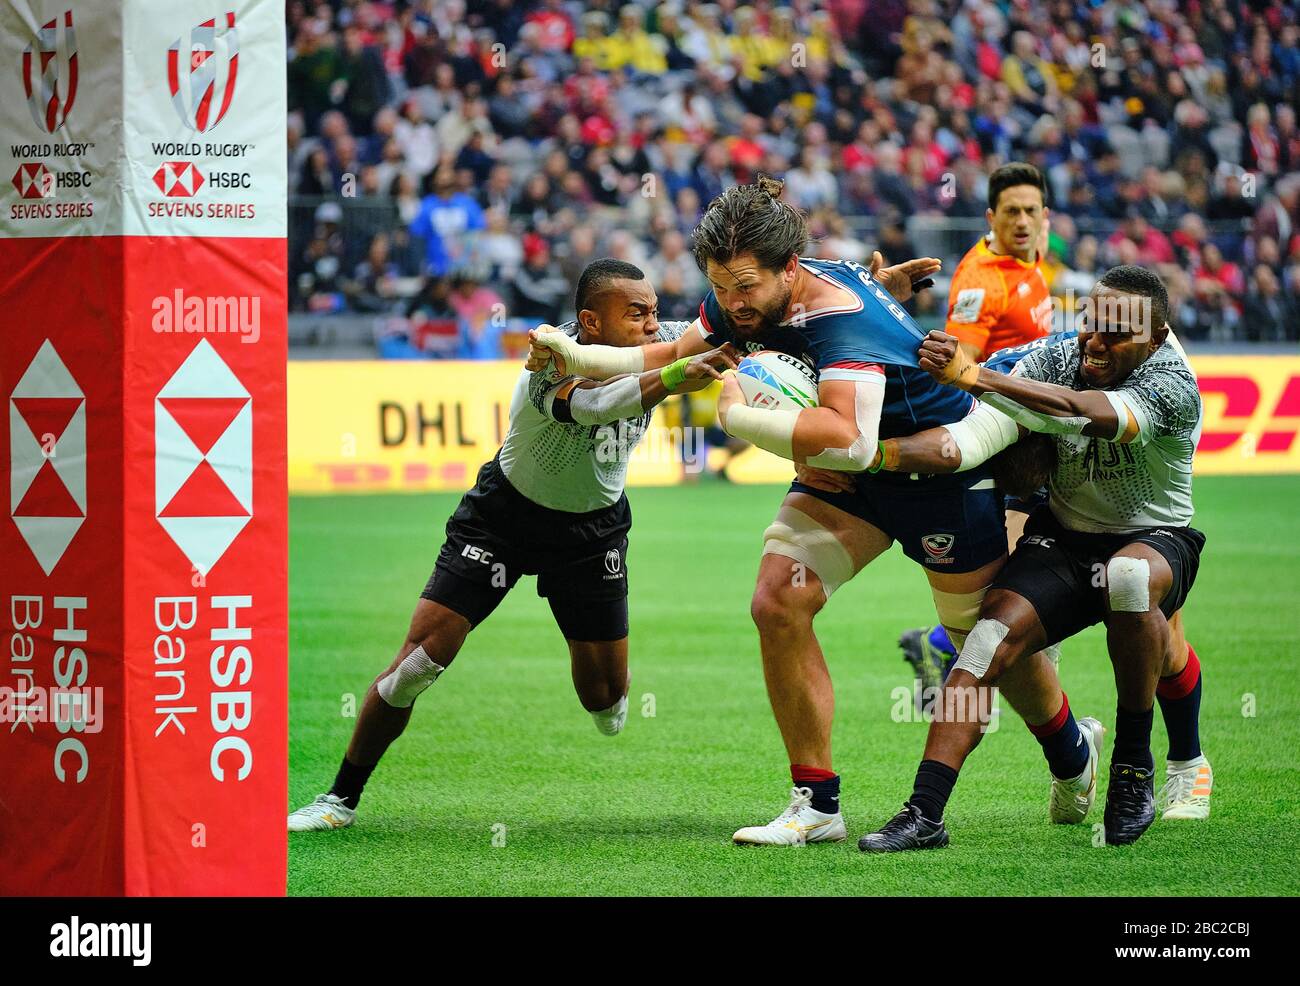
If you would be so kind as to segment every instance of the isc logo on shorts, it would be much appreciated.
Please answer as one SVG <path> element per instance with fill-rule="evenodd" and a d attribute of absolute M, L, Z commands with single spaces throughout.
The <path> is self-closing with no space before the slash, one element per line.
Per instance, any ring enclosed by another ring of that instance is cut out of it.
<path fill-rule="evenodd" d="M 491 558 L 493 553 L 477 546 L 470 545 L 466 545 L 462 551 L 462 556 L 473 561 L 478 561 L 484 564 L 489 564 Z"/>
<path fill-rule="evenodd" d="M 1038 535 L 1029 535 L 1022 538 L 1020 543 L 1024 545 L 1034 545 L 1049 548 L 1053 546 L 1055 539 Z"/>

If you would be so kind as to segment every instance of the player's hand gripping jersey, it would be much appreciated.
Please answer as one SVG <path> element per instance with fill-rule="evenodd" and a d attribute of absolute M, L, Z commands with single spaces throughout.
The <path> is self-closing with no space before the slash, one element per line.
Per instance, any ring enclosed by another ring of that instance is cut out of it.
<path fill-rule="evenodd" d="M 499 455 L 500 466 L 513 487 L 533 502 L 554 510 L 583 513 L 615 503 L 623 493 L 629 456 L 644 434 L 651 417 L 651 412 L 610 424 L 587 425 L 557 420 L 553 412 L 555 394 L 574 378 L 563 376 L 551 366 L 535 372 L 523 371 L 514 390 L 510 411 L 510 427 Z M 661 322 L 656 341 L 675 341 L 689 326 L 689 322 Z M 578 332 L 576 321 L 558 327 L 576 340 Z"/>
<path fill-rule="evenodd" d="M 1012 256 L 993 254 L 983 238 L 965 254 L 955 271 L 950 292 L 950 304 L 945 331 L 967 344 L 979 347 L 981 360 L 986 360 L 999 350 L 1020 345 L 1049 334 L 1052 327 L 1052 308 L 1048 287 L 1038 263 L 1027 264 Z"/>
<path fill-rule="evenodd" d="M 744 350 L 776 349 L 805 361 L 824 380 L 855 380 L 883 372 L 886 384 L 879 434 L 881 439 L 906 435 L 960 418 L 970 411 L 974 400 L 960 391 L 939 384 L 917 366 L 917 349 L 926 334 L 864 266 L 855 262 L 802 259 L 799 264 L 818 277 L 847 289 L 855 301 L 794 315 L 761 342 L 737 340 L 730 331 L 713 291 L 701 303 L 699 319 L 700 330 L 711 347 L 730 341 Z"/>

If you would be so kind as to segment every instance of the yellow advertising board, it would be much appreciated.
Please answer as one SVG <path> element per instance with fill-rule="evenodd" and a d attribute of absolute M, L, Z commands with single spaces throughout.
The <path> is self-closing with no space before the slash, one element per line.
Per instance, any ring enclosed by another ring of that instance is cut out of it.
<path fill-rule="evenodd" d="M 511 398 L 520 374 L 519 362 L 302 361 L 289 363 L 288 475 L 291 493 L 464 490 L 471 486 L 478 467 L 496 453 L 507 430 Z M 1300 473 L 1300 356 L 1193 356 L 1204 401 L 1204 426 L 1196 463 L 1198 474 Z M 660 410 L 629 464 L 629 485 L 667 485 L 679 482 L 685 471 L 698 469 L 700 447 L 694 427 L 683 429 L 678 415 Z M 793 477 L 790 463 L 752 448 L 728 468 L 729 475 L 738 482 L 786 483 Z M 697 395 L 689 424 L 697 427 L 710 419 L 708 400 Z"/>

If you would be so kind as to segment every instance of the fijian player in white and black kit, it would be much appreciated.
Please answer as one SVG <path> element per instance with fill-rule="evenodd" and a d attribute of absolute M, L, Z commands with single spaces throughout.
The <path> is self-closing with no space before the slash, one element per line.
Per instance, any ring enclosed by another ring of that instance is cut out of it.
<path fill-rule="evenodd" d="M 537 575 L 537 593 L 546 598 L 569 647 L 575 690 L 602 733 L 616 735 L 626 722 L 628 677 L 627 538 L 632 519 L 624 489 L 628 456 L 647 429 L 653 407 L 672 393 L 702 388 L 737 362 L 730 347 L 722 347 L 667 367 L 598 382 L 567 375 L 557 362 L 537 372 L 523 371 L 512 398 L 509 433 L 496 457 L 480 469 L 475 487 L 466 494 L 447 523 L 446 539 L 396 659 L 370 686 L 346 754 L 330 791 L 289 815 L 289 831 L 327 830 L 352 825 L 363 788 L 386 749 L 405 729 L 415 700 L 452 662 L 471 630 L 486 619 L 523 575 Z M 581 275 L 576 293 L 577 321 L 561 328 L 580 342 L 627 348 L 676 339 L 690 326 L 688 322 L 659 323 L 655 291 L 638 267 L 606 258 L 591 263 Z"/>
<path fill-rule="evenodd" d="M 1099 622 L 1105 624 L 1117 691 L 1117 709 L 1104 823 L 1108 844 L 1132 843 L 1152 824 L 1156 810 L 1150 737 L 1155 701 L 1160 704 L 1170 743 L 1162 808 L 1164 819 L 1207 818 L 1213 776 L 1199 741 L 1200 664 L 1184 637 L 1180 613 L 1197 573 L 1204 535 L 1192 527 L 1192 457 L 1200 434 L 1202 409 L 1196 378 L 1169 335 L 1167 292 L 1156 274 L 1128 264 L 1105 272 L 1092 294 L 1079 335 L 1030 353 L 1009 376 L 969 362 L 951 336 L 934 331 L 921 347 L 919 364 L 940 380 L 977 395 L 981 406 L 962 422 L 882 443 L 879 456 L 885 469 L 928 472 L 966 470 L 1016 442 L 1027 430 L 1051 435 L 1056 459 L 1049 481 L 1049 502 L 1032 511 L 1016 549 L 991 586 L 944 690 L 940 715 L 933 721 L 912 794 L 896 817 L 858 843 L 863 852 L 887 852 L 947 845 L 943 813 L 961 765 L 981 739 L 983 722 L 962 713 L 972 693 L 996 684 L 1037 735 L 1053 773 L 1052 820 L 1082 821 L 1093 801 L 1101 731 L 1075 722 L 1050 662 L 1037 652 Z"/>

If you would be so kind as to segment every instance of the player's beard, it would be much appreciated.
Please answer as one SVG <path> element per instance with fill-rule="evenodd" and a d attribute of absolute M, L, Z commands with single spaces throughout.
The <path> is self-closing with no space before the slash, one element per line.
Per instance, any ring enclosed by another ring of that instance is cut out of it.
<path fill-rule="evenodd" d="M 762 342 L 785 321 L 793 290 L 788 286 L 784 286 L 782 292 L 770 305 L 763 308 L 754 307 L 750 309 L 759 316 L 754 321 L 742 324 L 736 323 L 729 312 L 723 311 L 723 317 L 737 342 Z"/>

